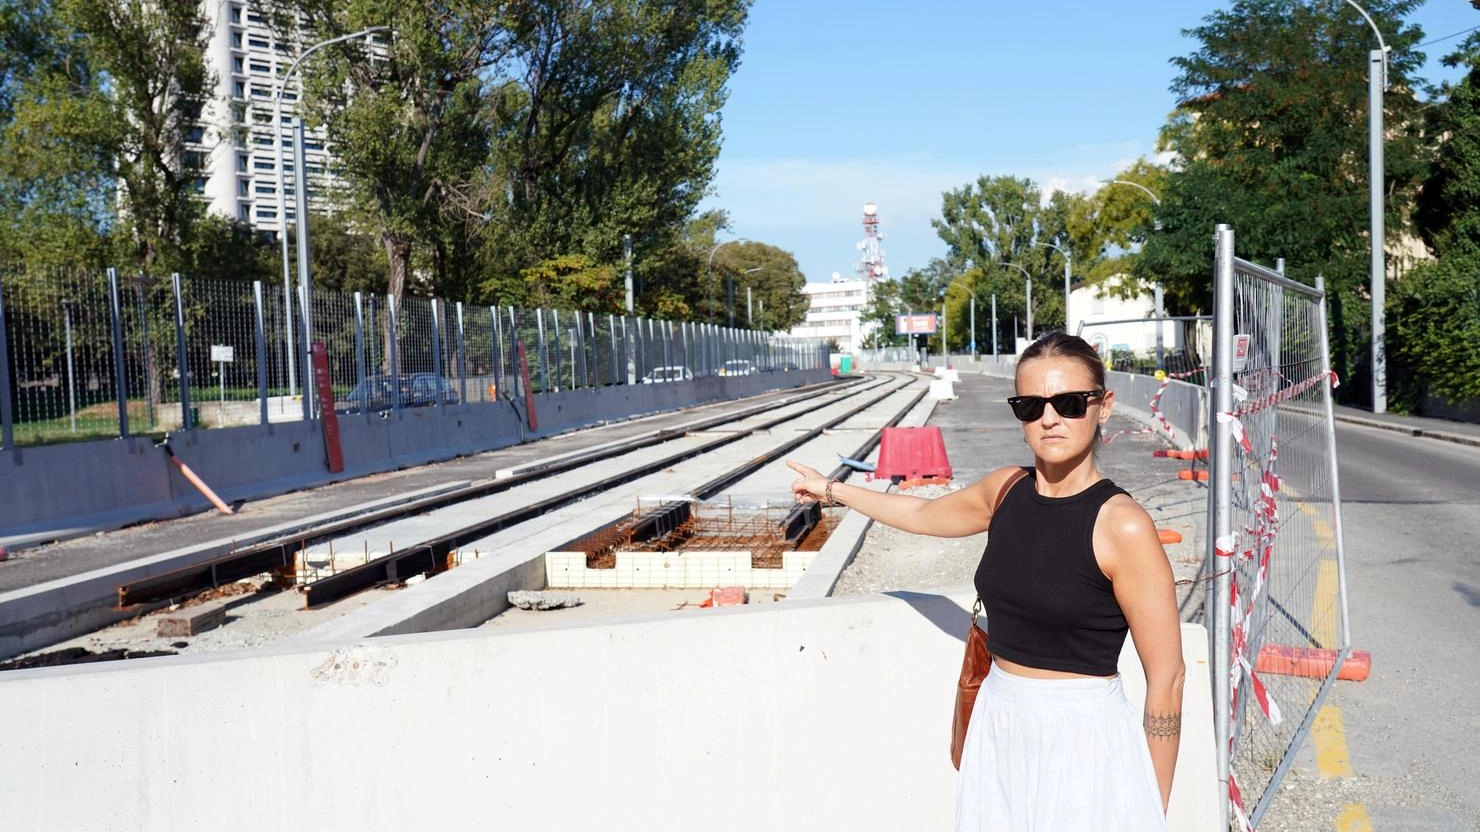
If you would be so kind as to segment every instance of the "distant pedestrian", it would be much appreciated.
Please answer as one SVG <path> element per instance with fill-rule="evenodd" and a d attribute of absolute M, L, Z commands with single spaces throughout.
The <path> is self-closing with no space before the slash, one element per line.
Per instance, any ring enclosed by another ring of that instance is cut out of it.
<path fill-rule="evenodd" d="M 1084 339 L 1052 332 L 1025 349 L 1016 369 L 1016 395 L 1007 400 L 1035 457 L 1032 468 L 1005 467 L 958 491 L 933 499 L 882 493 L 833 481 L 806 465 L 787 463 L 800 475 L 791 488 L 800 499 L 836 502 L 903 531 L 940 537 L 961 537 L 991 532 L 974 580 L 986 617 L 993 662 L 972 712 L 960 768 L 956 815 L 957 830 L 1147 832 L 1163 829 L 1179 745 L 1184 668 L 1172 570 L 1150 516 L 1129 494 L 1099 473 L 1093 455 L 1114 402 L 1100 357 Z M 1123 693 L 1116 663 L 1129 630 L 1145 671 L 1147 695 L 1139 724 Z"/>

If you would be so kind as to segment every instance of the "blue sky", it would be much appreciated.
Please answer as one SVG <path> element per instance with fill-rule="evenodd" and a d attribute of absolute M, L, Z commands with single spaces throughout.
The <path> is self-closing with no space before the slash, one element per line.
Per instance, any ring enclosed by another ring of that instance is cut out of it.
<path fill-rule="evenodd" d="M 1190 52 L 1193 44 L 1180 34 L 1226 3 L 1204 0 L 1132 0 L 1128 2 L 949 0 L 756 0 L 744 38 L 745 51 L 723 112 L 724 142 L 709 206 L 729 210 L 733 233 L 793 251 L 809 281 L 826 281 L 835 270 L 849 276 L 853 269 L 864 201 L 878 202 L 890 272 L 896 276 L 945 252 L 930 226 L 943 190 L 973 181 L 979 174 L 1027 176 L 1042 185 L 1085 191 L 1139 156 L 1152 154 L 1157 133 L 1172 106 L 1170 57 Z M 1465 0 L 1429 0 L 1412 18 L 1431 39 L 1480 25 L 1480 14 Z M 1437 62 L 1459 39 L 1428 46 L 1427 80 L 1455 77 Z"/>

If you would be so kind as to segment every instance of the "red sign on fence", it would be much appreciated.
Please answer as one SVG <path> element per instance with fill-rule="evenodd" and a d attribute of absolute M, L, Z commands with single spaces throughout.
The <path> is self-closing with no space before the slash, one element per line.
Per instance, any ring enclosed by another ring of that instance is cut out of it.
<path fill-rule="evenodd" d="M 331 473 L 338 473 L 344 470 L 343 458 L 337 420 L 337 414 L 334 408 L 335 398 L 329 369 L 326 346 L 323 342 L 312 342 L 311 355 L 319 406 L 321 423 L 327 458 L 328 468 Z"/>

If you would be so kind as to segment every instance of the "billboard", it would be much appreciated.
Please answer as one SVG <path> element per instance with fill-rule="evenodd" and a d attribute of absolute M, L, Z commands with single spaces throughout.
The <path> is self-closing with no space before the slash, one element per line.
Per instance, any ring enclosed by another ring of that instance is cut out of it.
<path fill-rule="evenodd" d="M 933 313 L 912 313 L 896 315 L 896 334 L 901 335 L 924 334 L 935 334 L 937 330 L 937 316 Z"/>

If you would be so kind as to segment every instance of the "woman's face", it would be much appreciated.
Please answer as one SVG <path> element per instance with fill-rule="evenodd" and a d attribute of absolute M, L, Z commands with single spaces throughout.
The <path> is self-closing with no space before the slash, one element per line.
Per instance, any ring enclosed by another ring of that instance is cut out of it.
<path fill-rule="evenodd" d="M 1096 439 L 1097 430 L 1109 417 L 1113 393 L 1106 391 L 1101 398 L 1090 398 L 1085 414 L 1077 418 L 1063 417 L 1050 402 L 1045 404 L 1038 419 L 1022 423 L 1026 440 L 1036 457 L 1050 463 L 1072 462 L 1090 451 Z M 1080 360 L 1063 357 L 1034 358 L 1019 365 L 1016 374 L 1016 391 L 1018 396 L 1041 396 L 1046 398 L 1060 393 L 1093 390 L 1097 388 L 1092 376 Z"/>

